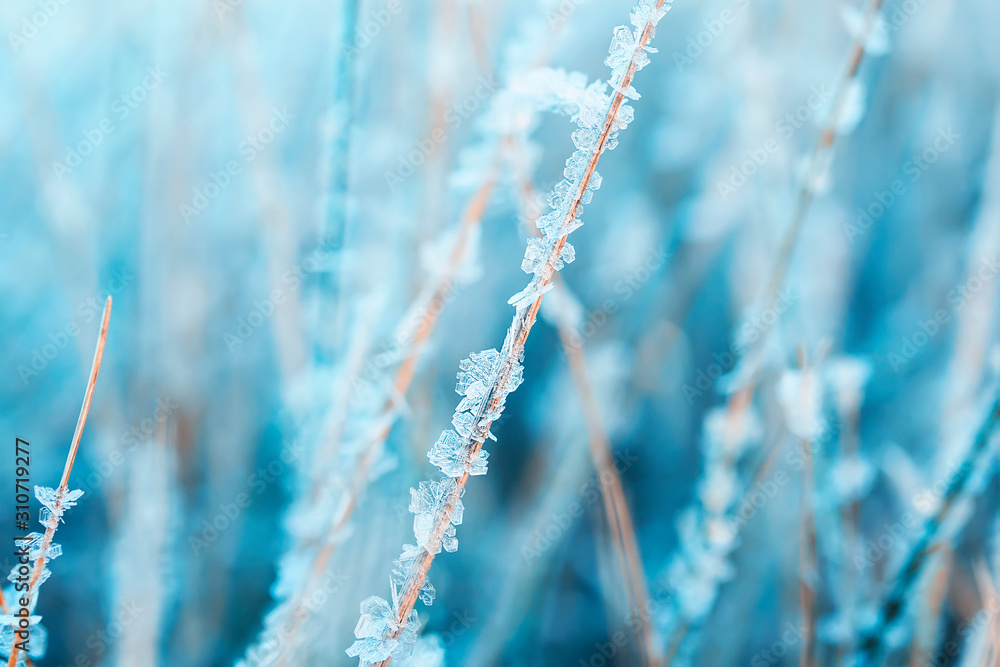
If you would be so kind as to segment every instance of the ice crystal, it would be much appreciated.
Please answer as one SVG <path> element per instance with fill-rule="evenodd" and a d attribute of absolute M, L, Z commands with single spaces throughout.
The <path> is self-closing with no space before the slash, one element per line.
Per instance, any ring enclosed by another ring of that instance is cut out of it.
<path fill-rule="evenodd" d="M 464 489 L 456 494 L 457 485 L 454 479 L 445 478 L 438 481 L 424 481 L 419 483 L 419 488 L 415 489 L 411 488 L 411 502 L 408 510 L 414 513 L 414 534 L 418 545 L 430 553 L 437 554 L 443 548 L 451 553 L 457 549 L 458 543 L 455 533 L 455 526 L 461 524 L 464 508 L 461 499 Z M 444 513 L 448 505 L 453 503 L 447 517 L 449 524 L 445 531 L 440 544 L 435 543 L 434 527 L 438 517 Z"/>
<path fill-rule="evenodd" d="M 40 522 L 44 525 L 48 525 L 50 518 L 54 517 L 56 521 L 60 521 L 64 512 L 68 509 L 76 505 L 76 501 L 85 493 L 81 490 L 65 491 L 61 494 L 56 490 L 50 487 L 35 486 L 35 493 L 36 497 L 42 505 Z"/>
<path fill-rule="evenodd" d="M 416 634 L 419 628 L 419 620 L 415 610 L 411 610 L 406 622 L 401 628 L 398 622 L 396 610 L 385 600 L 377 596 L 370 596 L 361 603 L 361 615 L 355 629 L 355 635 L 357 639 L 347 651 L 348 656 L 361 658 L 362 664 L 375 664 L 388 658 L 399 659 L 409 655 L 416 640 Z M 390 636 L 398 632 L 397 637 Z"/>
<path fill-rule="evenodd" d="M 459 477 L 466 473 L 473 475 L 486 475 L 488 462 L 488 452 L 481 450 L 472 462 L 468 461 L 469 451 L 466 440 L 455 431 L 447 429 L 441 436 L 427 455 L 432 464 L 438 467 L 448 477 Z"/>
<path fill-rule="evenodd" d="M 626 69 L 631 63 L 639 43 L 639 39 L 637 35 L 633 34 L 632 30 L 625 26 L 617 26 L 614 30 L 611 45 L 609 49 L 609 54 L 603 63 L 616 72 Z"/>
<path fill-rule="evenodd" d="M 28 647 L 28 656 L 37 659 L 43 658 L 47 650 L 47 630 L 40 624 L 41 616 L 35 615 L 29 615 L 29 623 L 30 641 Z M 19 621 L 12 614 L 0 614 L 0 654 L 9 656 L 12 650 L 15 637 L 15 627 Z M 13 589 L 4 592 L 5 599 L 15 599 Z M 18 665 L 27 664 L 19 654 Z"/>
<path fill-rule="evenodd" d="M 76 501 L 84 494 L 82 490 L 69 491 L 47 487 L 35 486 L 35 495 L 42 505 L 39 520 L 49 534 L 49 545 L 45 547 L 45 533 L 33 532 L 15 541 L 15 547 L 28 558 L 30 571 L 34 582 L 28 594 L 29 610 L 33 610 L 37 603 L 39 587 L 45 583 L 51 575 L 51 570 L 45 565 L 62 554 L 62 546 L 52 541 L 52 537 L 66 510 L 76 505 Z M 28 653 L 30 657 L 39 658 L 44 657 L 46 642 L 46 631 L 40 623 L 41 616 L 31 615 L 28 622 L 34 626 L 31 631 L 31 640 Z M 13 648 L 14 626 L 18 622 L 11 614 L 0 615 L 0 653 L 9 656 Z M 14 565 L 8 577 L 9 582 L 17 584 L 19 580 L 23 583 L 25 577 L 19 571 L 20 563 Z M 35 576 L 36 563 L 41 560 L 41 568 Z M 25 664 L 19 653 L 18 665 Z M 10 599 L 14 599 L 12 593 Z"/>
<path fill-rule="evenodd" d="M 453 415 L 452 424 L 459 435 L 465 438 L 482 437 L 476 431 L 476 427 L 478 423 L 476 416 L 469 412 L 457 412 Z"/>
<path fill-rule="evenodd" d="M 539 285 L 536 281 L 532 281 L 526 288 L 509 298 L 508 303 L 519 309 L 526 308 L 536 300 L 550 290 L 553 286 L 551 282 L 544 285 Z"/>
<path fill-rule="evenodd" d="M 492 384 L 495 376 L 500 355 L 496 349 L 490 349 L 478 353 L 474 353 L 460 363 L 460 370 L 457 375 L 458 383 L 456 387 L 456 392 L 463 395 L 467 395 L 469 388 L 477 384 L 481 386 Z"/>
<path fill-rule="evenodd" d="M 532 274 L 540 270 L 546 263 L 549 249 L 551 245 L 551 241 L 544 237 L 533 237 L 528 239 L 525 255 L 521 267 L 525 273 Z"/>

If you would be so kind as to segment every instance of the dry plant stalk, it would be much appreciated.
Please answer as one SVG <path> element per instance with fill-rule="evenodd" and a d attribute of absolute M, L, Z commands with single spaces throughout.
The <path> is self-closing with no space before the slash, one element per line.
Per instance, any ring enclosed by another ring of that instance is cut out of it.
<path fill-rule="evenodd" d="M 599 413 L 599 406 L 594 396 L 582 349 L 574 345 L 565 327 L 560 325 L 559 335 L 568 358 L 572 375 L 580 396 L 587 427 L 590 453 L 600 480 L 609 480 L 599 485 L 614 547 L 624 581 L 632 619 L 636 622 L 636 633 L 644 664 L 656 666 L 663 664 L 663 655 L 649 617 L 650 598 L 633 523 L 620 478 L 611 457 L 611 445 Z"/>
<path fill-rule="evenodd" d="M 103 354 L 111 310 L 112 300 L 110 295 L 105 302 L 98 341 L 82 406 L 57 492 L 55 508 L 61 507 L 62 498 L 68 490 L 69 477 L 74 464 L 83 430 L 89 411 Z M 39 578 L 45 568 L 46 558 L 52 543 L 58 522 L 58 515 L 47 525 L 40 548 L 40 554 L 33 567 L 27 590 L 23 595 L 30 599 L 33 595 Z M 17 667 L 19 650 L 15 641 L 7 663 L 8 667 Z"/>
<path fill-rule="evenodd" d="M 425 306 L 422 310 L 425 314 L 411 341 L 407 353 L 396 374 L 393 394 L 383 407 L 383 414 L 390 414 L 396 410 L 398 402 L 406 395 L 414 377 L 420 349 L 432 334 L 442 310 L 429 307 L 435 303 L 442 302 L 450 287 L 454 275 L 465 254 L 470 237 L 482 220 L 495 183 L 491 177 L 481 185 L 468 204 L 462 218 L 456 243 L 450 255 L 446 269 L 424 302 Z M 354 476 L 346 509 L 335 518 L 323 534 L 336 534 L 346 526 L 364 490 L 369 470 L 381 445 L 388 438 L 392 425 L 390 420 L 379 433 L 367 443 L 359 461 L 357 472 Z M 306 617 L 305 602 L 314 588 L 319 583 L 336 548 L 338 542 L 330 541 L 325 544 L 312 561 L 309 577 L 294 601 L 290 628 L 288 629 L 289 643 Z M 289 651 L 285 650 L 279 664 L 287 664 L 290 659 Z M 335 439 L 333 446 L 338 444 Z"/>
<path fill-rule="evenodd" d="M 866 11 L 865 28 L 856 38 L 849 57 L 847 67 L 836 88 L 830 113 L 810 156 L 807 163 L 806 174 L 798 194 L 791 222 L 780 247 L 778 258 L 768 285 L 765 304 L 772 300 L 780 289 L 790 264 L 792 251 L 799 236 L 814 195 L 814 182 L 823 174 L 827 164 L 827 157 L 832 149 L 837 136 L 837 128 L 847 97 L 849 86 L 857 76 L 866 51 L 866 42 L 876 21 L 883 0 L 873 0 Z"/>
<path fill-rule="evenodd" d="M 801 443 L 805 463 L 802 470 L 800 549 L 800 601 L 805 629 L 803 635 L 800 657 L 800 667 L 809 667 L 814 664 L 816 625 L 816 584 L 815 579 L 818 575 L 817 542 L 813 502 L 814 498 L 815 474 L 811 439 L 802 439 Z M 799 363 L 806 381 L 811 382 L 819 381 L 810 370 L 804 349 L 799 347 Z"/>
<path fill-rule="evenodd" d="M 516 387 L 517 380 L 512 377 L 518 371 L 526 340 L 537 317 L 544 292 L 550 285 L 560 259 L 571 225 L 576 220 L 600 157 L 616 125 L 617 117 L 636 71 L 640 66 L 637 60 L 638 53 L 643 53 L 655 29 L 655 24 L 665 0 L 657 0 L 651 4 L 651 12 L 636 40 L 632 56 L 617 84 L 589 157 L 558 227 L 560 235 L 548 251 L 543 271 L 536 272 L 532 303 L 527 307 L 518 307 L 501 349 L 495 378 L 475 420 L 476 425 L 465 441 L 468 447 L 466 461 L 470 464 L 478 458 L 493 420 L 484 419 L 482 415 L 495 415 L 502 409 L 510 384 Z M 435 514 L 428 541 L 430 548 L 421 552 L 398 597 L 394 596 L 397 627 L 389 632 L 387 639 L 396 640 L 405 628 L 426 580 L 427 574 L 452 522 L 452 515 L 463 493 L 470 474 L 467 466 L 466 471 L 456 478 L 447 497 Z M 387 667 L 393 659 L 389 656 L 375 664 L 379 667 Z"/>

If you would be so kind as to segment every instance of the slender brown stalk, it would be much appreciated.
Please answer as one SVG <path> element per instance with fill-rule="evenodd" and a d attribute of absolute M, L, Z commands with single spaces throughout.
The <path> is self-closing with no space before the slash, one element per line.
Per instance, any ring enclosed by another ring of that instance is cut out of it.
<path fill-rule="evenodd" d="M 866 13 L 865 27 L 856 38 L 851 50 L 845 71 L 836 88 L 829 116 L 808 160 L 805 177 L 798 194 L 791 222 L 782 241 L 777 261 L 768 284 L 766 303 L 775 297 L 783 284 L 790 263 L 792 252 L 799 236 L 813 198 L 813 183 L 826 170 L 827 157 L 832 149 L 837 135 L 837 128 L 851 82 L 856 78 L 865 54 L 865 45 L 883 0 L 872 0 Z"/>
<path fill-rule="evenodd" d="M 800 564 L 800 602 L 802 609 L 804 629 L 802 648 L 800 654 L 800 667 L 809 667 L 814 664 L 816 617 L 815 605 L 816 599 L 814 578 L 818 570 L 817 563 L 815 521 L 812 507 L 814 471 L 811 442 L 805 438 L 802 442 L 805 464 L 802 471 L 802 488 Z"/>
<path fill-rule="evenodd" d="M 980 557 L 973 567 L 974 578 L 978 589 L 981 606 L 983 610 L 988 608 L 991 600 L 996 600 L 998 595 L 989 567 L 985 561 Z M 995 617 L 990 619 L 983 631 L 987 634 L 986 647 L 986 654 L 983 661 L 983 665 L 997 665 L 1000 661 L 1000 645 L 998 641 L 1000 637 L 995 629 L 998 622 Z"/>
<path fill-rule="evenodd" d="M 506 397 L 506 389 L 515 365 L 523 353 L 524 346 L 538 313 L 544 294 L 539 294 L 529 308 L 517 310 L 500 354 L 501 366 L 486 402 L 476 421 L 479 425 L 474 429 L 473 436 L 483 435 L 482 439 L 468 437 L 468 461 L 476 460 L 482 448 L 492 421 L 480 419 L 485 414 L 496 414 Z M 466 472 L 456 479 L 452 491 L 437 514 L 431 531 L 430 548 L 422 552 L 415 564 L 413 576 L 408 578 L 400 595 L 397 608 L 397 629 L 388 636 L 396 639 L 406 626 L 408 618 L 415 605 L 435 556 L 434 552 L 440 545 L 457 503 L 463 493 L 470 474 Z M 637 69 L 637 63 L 633 56 L 612 99 L 593 150 L 563 220 L 563 227 L 575 220 L 601 155 L 612 131 L 618 112 L 624 101 L 623 91 L 628 89 Z M 565 232 L 550 250 L 547 260 L 547 268 L 538 287 L 545 288 L 551 281 L 558 261 L 566 242 Z M 652 35 L 654 23 L 647 20 L 636 46 L 637 50 L 645 47 Z M 375 664 L 379 667 L 387 667 L 392 660 L 391 656 Z M 665 0 L 657 0 L 655 7 L 658 11 Z"/>
<path fill-rule="evenodd" d="M 600 487 L 605 511 L 629 602 L 630 611 L 644 664 L 662 666 L 662 654 L 649 616 L 650 598 L 630 511 L 624 493 L 620 477 L 611 457 L 611 448 L 589 377 L 584 354 L 565 326 L 559 326 L 559 333 L 582 404 L 588 435 L 590 453 L 601 482 Z"/>
<path fill-rule="evenodd" d="M 801 442 L 804 459 L 804 465 L 802 471 L 801 506 L 800 553 L 799 589 L 804 629 L 800 659 L 800 667 L 811 667 L 814 663 L 816 623 L 816 585 L 815 578 L 818 574 L 816 531 L 813 503 L 814 497 L 815 475 L 811 439 L 803 438 Z M 818 381 L 809 366 L 805 349 L 800 346 L 798 350 L 798 357 L 802 375 L 803 391 L 807 390 L 807 384 Z"/>
<path fill-rule="evenodd" d="M 62 497 L 68 489 L 68 483 L 90 407 L 103 354 L 111 310 L 112 300 L 110 295 L 105 302 L 100 331 L 91 370 L 82 405 L 60 483 L 57 492 L 56 508 L 60 507 Z M 52 543 L 58 522 L 58 516 L 50 518 L 40 548 L 40 555 L 34 565 L 25 596 L 30 599 L 34 593 L 38 580 L 44 569 L 47 555 Z M 15 642 L 8 660 L 8 667 L 16 667 L 19 650 Z"/>
<path fill-rule="evenodd" d="M 947 590 L 947 585 L 951 567 L 951 552 L 946 546 L 939 557 L 940 565 L 931 582 L 927 587 L 925 597 L 920 601 L 923 603 L 917 620 L 918 624 L 923 620 L 923 631 L 918 629 L 914 634 L 910 658 L 911 667 L 923 667 L 926 660 L 926 654 L 922 655 L 918 650 L 921 646 L 928 651 L 932 651 L 936 645 L 936 639 L 939 634 L 938 627 Z"/>
<path fill-rule="evenodd" d="M 383 407 L 382 414 L 390 414 L 397 410 L 399 401 L 407 394 L 415 373 L 420 350 L 433 333 L 442 309 L 432 308 L 433 304 L 442 302 L 453 282 L 454 276 L 465 254 L 471 235 L 481 222 L 495 186 L 495 181 L 491 176 L 480 186 L 467 205 L 460 224 L 458 237 L 450 255 L 446 269 L 423 302 L 421 322 L 410 342 L 406 356 L 397 371 L 394 383 L 394 391 Z M 365 487 L 370 468 L 380 447 L 389 436 L 391 429 L 391 422 L 367 443 L 359 460 L 357 471 L 353 478 L 346 507 L 321 535 L 334 535 L 346 526 Z M 294 600 L 290 626 L 287 631 L 289 647 L 305 616 L 305 602 L 321 579 L 338 543 L 327 541 L 314 558 L 305 584 Z M 291 650 L 286 649 L 279 664 L 287 664 L 291 657 Z"/>

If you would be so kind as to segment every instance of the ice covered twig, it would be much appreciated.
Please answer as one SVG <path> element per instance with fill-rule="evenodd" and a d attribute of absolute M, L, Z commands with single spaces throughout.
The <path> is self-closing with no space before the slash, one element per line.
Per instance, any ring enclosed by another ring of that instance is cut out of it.
<path fill-rule="evenodd" d="M 595 170 L 601 154 L 617 145 L 617 135 L 632 119 L 632 110 L 624 101 L 636 71 L 648 63 L 647 45 L 666 10 L 664 0 L 642 0 L 632 11 L 631 22 L 636 31 L 625 42 L 616 28 L 611 55 L 606 62 L 612 69 L 613 96 L 605 93 L 606 83 L 591 84 L 573 119 L 580 128 L 572 136 L 578 149 L 567 162 L 564 178 L 548 197 L 553 210 L 535 222 L 544 237 L 529 245 L 523 269 L 534 275 L 529 285 L 510 300 L 516 310 L 501 349 L 472 356 L 461 369 L 467 374 L 475 368 L 476 380 L 460 374 L 459 392 L 465 396 L 453 421 L 461 441 L 448 437 L 448 472 L 454 471 L 455 448 L 464 453 L 463 473 L 458 478 L 445 477 L 432 488 L 422 488 L 411 508 L 416 514 L 414 525 L 419 546 L 403 553 L 392 581 L 391 617 L 378 625 L 387 629 L 380 642 L 374 641 L 367 623 L 348 654 L 361 655 L 363 664 L 387 667 L 394 657 L 408 656 L 413 643 L 399 640 L 405 635 L 416 636 L 408 630 L 417 599 L 426 591 L 425 581 L 434 557 L 443 546 L 450 551 L 457 548 L 453 527 L 461 521 L 461 498 L 472 469 L 478 469 L 480 453 L 493 421 L 502 413 L 507 395 L 521 383 L 524 345 L 539 311 L 543 294 L 549 289 L 554 273 L 572 257 L 572 248 L 565 242 L 568 235 L 582 224 L 578 217 L 601 181 Z M 374 604 L 370 598 L 365 602 L 370 609 Z"/>
<path fill-rule="evenodd" d="M 37 588 L 50 576 L 46 563 L 61 554 L 61 547 L 52 542 L 62 515 L 84 493 L 79 490 L 70 491 L 68 487 L 69 479 L 75 460 L 83 430 L 89 411 L 103 354 L 111 310 L 112 300 L 110 295 L 105 302 L 100 331 L 90 374 L 83 402 L 58 489 L 36 486 L 35 491 L 37 497 L 44 506 L 42 522 L 46 532 L 31 542 L 30 553 L 35 562 L 32 568 L 27 590 L 22 596 L 29 598 L 32 610 L 37 601 Z M 8 667 L 16 667 L 19 663 L 19 649 L 16 641 L 12 646 L 7 663 Z"/>

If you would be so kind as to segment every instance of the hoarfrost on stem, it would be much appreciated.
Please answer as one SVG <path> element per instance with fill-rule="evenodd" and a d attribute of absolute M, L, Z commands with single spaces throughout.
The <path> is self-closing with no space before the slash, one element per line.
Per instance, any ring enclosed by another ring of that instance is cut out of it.
<path fill-rule="evenodd" d="M 537 218 L 536 226 L 543 235 L 528 241 L 521 269 L 533 276 L 527 287 L 507 301 L 516 309 L 501 350 L 492 349 L 474 354 L 460 364 L 456 391 L 463 396 L 452 419 L 454 429 L 445 430 L 427 456 L 447 476 L 439 480 L 421 482 L 411 493 L 410 511 L 414 513 L 415 548 L 408 545 L 395 563 L 391 580 L 393 604 L 377 597 L 368 598 L 362 606 L 362 617 L 355 632 L 357 639 L 347 653 L 361 658 L 363 664 L 410 654 L 418 625 L 413 605 L 415 597 L 430 603 L 434 590 L 426 582 L 427 569 L 436 553 L 457 550 L 456 526 L 461 523 L 464 509 L 461 501 L 467 476 L 486 473 L 486 455 L 481 449 L 492 423 L 502 414 L 507 396 L 523 382 L 523 345 L 532 326 L 540 297 L 553 288 L 552 275 L 575 258 L 575 250 L 565 238 L 583 224 L 579 216 L 602 181 L 595 169 L 600 154 L 616 147 L 618 134 L 633 120 L 633 109 L 622 102 L 622 97 L 639 98 L 630 84 L 633 73 L 650 62 L 646 53 L 655 51 L 646 45 L 667 8 L 664 1 L 641 0 L 630 16 L 635 32 L 624 26 L 615 29 L 608 64 L 612 69 L 611 85 L 618 95 L 607 94 L 608 84 L 599 80 L 583 88 L 584 78 L 555 71 L 538 72 L 534 84 L 544 83 L 538 105 L 569 114 L 578 127 L 572 138 L 577 149 L 567 161 L 563 179 L 547 197 L 552 211 Z M 517 132 L 531 126 L 530 116 L 514 113 L 512 131 Z M 500 99 L 512 102 L 518 98 L 513 89 L 509 94 L 501 93 Z"/>

